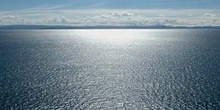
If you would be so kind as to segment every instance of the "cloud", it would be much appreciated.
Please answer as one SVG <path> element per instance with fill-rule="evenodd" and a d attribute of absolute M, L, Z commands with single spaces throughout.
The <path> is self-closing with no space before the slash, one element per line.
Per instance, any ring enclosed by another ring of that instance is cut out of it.
<path fill-rule="evenodd" d="M 165 17 L 165 15 L 163 14 L 158 15 L 161 17 Z"/>
<path fill-rule="evenodd" d="M 36 10 L 41 11 L 39 10 L 44 11 L 42 10 L 46 11 L 51 10 L 56 10 L 65 8 L 71 6 L 69 5 L 58 5 L 54 6 L 48 5 L 42 5 L 38 6 L 25 9 L 19 10 L 22 11 L 38 11 Z"/>
<path fill-rule="evenodd" d="M 94 4 L 82 7 L 80 8 L 85 8 L 86 9 L 91 8 L 95 8 L 105 6 L 105 3 L 98 3 Z"/>
<path fill-rule="evenodd" d="M 4 16 L 0 17 L 0 22 L 1 20 L 0 24 L 3 25 L 8 25 L 23 24 L 29 24 L 30 22 L 28 21 L 31 21 L 26 18 L 21 17 L 12 15 L 9 16 Z"/>
<path fill-rule="evenodd" d="M 150 26 L 158 25 L 173 26 L 187 26 L 191 27 L 196 26 L 220 26 L 220 10 L 216 10 L 212 9 L 208 10 L 200 9 L 185 9 L 173 10 L 162 9 L 148 10 L 141 10 L 129 9 L 125 10 L 115 9 L 95 9 L 91 10 L 83 9 L 81 10 L 39 10 L 33 11 L 35 10 L 16 11 L 0 12 L 0 25 L 9 25 L 24 24 L 39 25 L 37 24 L 44 25 L 59 25 L 82 26 L 95 26 L 99 25 L 108 26 Z"/>
<path fill-rule="evenodd" d="M 133 15 L 133 14 L 125 12 L 112 12 L 108 14 L 114 17 L 128 17 Z"/>
<path fill-rule="evenodd" d="M 214 17 L 215 15 L 216 14 L 206 13 L 203 15 L 209 17 Z"/>
<path fill-rule="evenodd" d="M 53 21 L 53 23 L 63 24 L 70 23 L 71 20 L 63 16 L 59 17 L 55 17 L 52 21 Z"/>
<path fill-rule="evenodd" d="M 8 16 L 4 16 L 0 17 L 0 19 L 10 20 L 10 19 L 14 20 L 22 18 L 17 16 L 11 15 Z"/>

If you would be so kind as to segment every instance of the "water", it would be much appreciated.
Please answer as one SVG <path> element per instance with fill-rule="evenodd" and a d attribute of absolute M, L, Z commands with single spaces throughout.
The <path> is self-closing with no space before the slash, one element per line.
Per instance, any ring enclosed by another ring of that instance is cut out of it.
<path fill-rule="evenodd" d="M 0 31 L 0 110 L 10 110 L 38 109 L 42 110 L 51 109 L 67 110 L 65 109 L 86 110 L 95 110 L 99 109 L 108 110 L 155 110 L 159 109 L 176 110 L 193 110 L 197 109 L 204 110 L 220 110 L 220 30 L 13 30 Z"/>

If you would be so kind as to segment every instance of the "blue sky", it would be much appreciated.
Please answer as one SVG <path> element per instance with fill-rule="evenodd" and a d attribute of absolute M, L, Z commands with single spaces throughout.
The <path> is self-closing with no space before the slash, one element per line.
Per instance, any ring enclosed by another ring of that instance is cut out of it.
<path fill-rule="evenodd" d="M 74 9 L 89 8 L 116 9 L 165 9 L 163 8 L 170 9 L 215 9 L 220 8 L 220 0 L 0 0 L 0 10 L 15 10 L 29 8 L 43 6 L 63 6 L 63 8 L 68 9 Z"/>
<path fill-rule="evenodd" d="M 4 25 L 29 24 L 33 25 L 37 24 L 50 25 L 107 25 L 136 25 L 145 25 L 143 26 L 152 25 L 159 25 L 182 26 L 220 26 L 220 17 L 219 13 L 220 5 L 220 0 L 0 0 L 0 25 Z"/>

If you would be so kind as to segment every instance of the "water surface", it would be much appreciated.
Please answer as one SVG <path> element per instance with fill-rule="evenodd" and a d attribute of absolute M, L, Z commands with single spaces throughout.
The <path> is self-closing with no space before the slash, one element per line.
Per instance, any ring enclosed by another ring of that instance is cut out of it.
<path fill-rule="evenodd" d="M 99 109 L 110 110 L 154 110 L 158 109 L 191 110 L 199 109 L 204 110 L 220 110 L 220 30 L 146 30 L 136 30 L 131 30 L 16 30 L 0 31 L 0 109 L 5 110 L 11 109 L 13 110 L 36 109 L 56 109 L 95 110 Z"/>

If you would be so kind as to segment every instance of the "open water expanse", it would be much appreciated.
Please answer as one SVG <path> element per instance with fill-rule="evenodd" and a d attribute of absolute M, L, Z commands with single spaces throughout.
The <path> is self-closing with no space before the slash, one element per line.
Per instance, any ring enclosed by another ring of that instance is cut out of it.
<path fill-rule="evenodd" d="M 151 30 L 125 30 L 121 29 L 117 30 L 112 29 L 98 30 L 92 30 L 0 30 L 0 109 L 3 110 L 67 110 L 105 110 L 220 110 L 220 30 L 187 30 L 181 29 L 177 30 L 173 29 L 161 30 L 157 29 Z"/>

